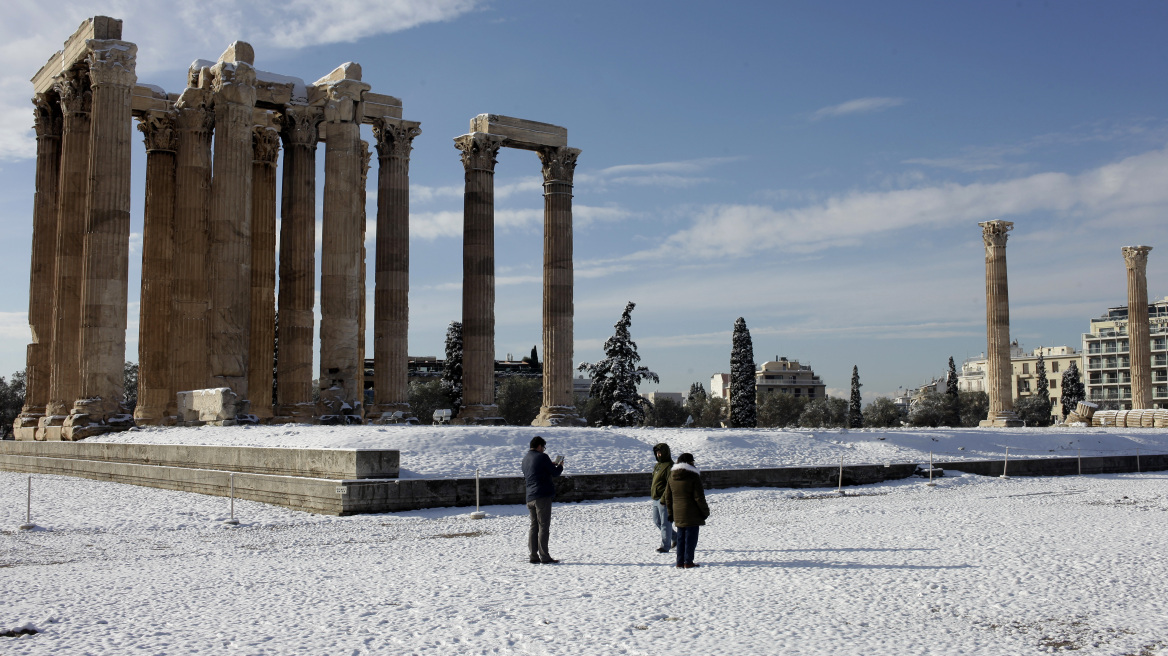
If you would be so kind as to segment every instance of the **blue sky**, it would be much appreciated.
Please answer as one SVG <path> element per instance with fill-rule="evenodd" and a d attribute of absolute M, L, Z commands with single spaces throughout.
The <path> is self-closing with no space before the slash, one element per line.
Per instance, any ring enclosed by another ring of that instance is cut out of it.
<path fill-rule="evenodd" d="M 1152 244 L 1147 283 L 1152 298 L 1168 296 L 1168 47 L 1163 36 L 1168 10 L 1165 3 L 998 2 L 566 3 L 466 0 L 248 3 L 20 2 L 3 19 L 0 88 L 0 272 L 9 283 L 0 294 L 0 374 L 24 367 L 33 169 L 29 78 L 86 16 L 105 14 L 124 19 L 123 37 L 139 44 L 138 79 L 177 92 L 195 58 L 215 59 L 233 39 L 252 42 L 258 69 L 314 80 L 347 60 L 358 62 L 374 91 L 403 98 L 406 118 L 423 122 L 411 162 L 411 355 L 441 355 L 445 326 L 460 315 L 462 166 L 452 142 L 478 113 L 506 114 L 566 126 L 570 144 L 581 149 L 575 187 L 576 361 L 594 361 L 627 300 L 636 301 L 632 330 L 645 364 L 662 375 L 660 391 L 681 391 L 728 368 L 732 322 L 745 316 L 759 362 L 780 355 L 811 364 L 834 393 L 845 394 L 853 365 L 859 365 L 866 401 L 942 374 L 950 354 L 960 360 L 985 350 L 984 262 L 978 221 L 1014 220 L 1008 252 L 1013 335 L 1028 348 L 1079 343 L 1089 319 L 1127 301 L 1122 245 Z M 541 211 L 538 159 L 529 152 L 506 150 L 496 167 L 497 356 L 526 354 L 540 339 Z M 140 240 L 144 153 L 135 148 L 132 229 Z M 138 300 L 140 242 L 133 241 L 130 297 Z M 131 306 L 128 357 L 136 360 L 137 305 Z"/>

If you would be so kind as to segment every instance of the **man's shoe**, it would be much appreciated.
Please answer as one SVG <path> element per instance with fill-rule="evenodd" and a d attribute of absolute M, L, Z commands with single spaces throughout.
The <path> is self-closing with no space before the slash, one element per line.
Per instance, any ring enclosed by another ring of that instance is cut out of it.
<path fill-rule="evenodd" d="M 678 564 L 674 567 L 679 568 L 683 568 L 686 566 L 682 564 Z"/>
<path fill-rule="evenodd" d="M 688 563 L 681 566 L 688 569 L 689 568 L 695 568 L 700 567 L 700 565 L 695 563 Z"/>
<path fill-rule="evenodd" d="M 674 540 L 672 542 L 672 548 L 676 548 L 677 544 L 677 542 L 678 541 Z"/>
<path fill-rule="evenodd" d="M 529 562 L 533 564 L 541 564 L 541 561 L 537 558 L 531 558 L 530 557 Z"/>
<path fill-rule="evenodd" d="M 560 560 L 556 559 L 551 559 L 547 560 L 539 561 L 543 564 L 555 564 L 560 562 Z"/>
<path fill-rule="evenodd" d="M 655 550 L 659 553 L 668 553 L 670 550 L 666 548 L 662 547 L 659 547 Z"/>

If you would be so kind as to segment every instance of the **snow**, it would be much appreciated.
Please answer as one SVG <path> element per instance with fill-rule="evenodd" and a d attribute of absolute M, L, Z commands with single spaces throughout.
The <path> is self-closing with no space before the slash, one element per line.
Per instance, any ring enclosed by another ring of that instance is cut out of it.
<path fill-rule="evenodd" d="M 842 498 L 828 490 L 743 489 L 706 491 L 712 514 L 696 546 L 699 569 L 676 570 L 673 554 L 658 554 L 648 498 L 554 505 L 551 550 L 559 565 L 530 565 L 525 552 L 527 512 L 521 505 L 487 506 L 488 519 L 470 520 L 467 509 L 440 509 L 342 518 L 309 514 L 249 501 L 234 502 L 239 527 L 224 526 L 230 504 L 223 498 L 57 476 L 33 476 L 33 531 L 15 530 L 25 520 L 26 475 L 0 471 L 0 633 L 28 627 L 39 633 L 0 638 L 3 654 L 111 653 L 384 654 L 1032 654 L 1071 650 L 1090 655 L 1168 654 L 1168 570 L 1163 545 L 1168 538 L 1168 477 L 1162 473 L 1004 479 L 950 473 L 931 489 L 917 478 L 849 489 Z M 1004 450 L 1062 455 L 1078 450 L 1164 452 L 1165 430 L 1088 429 L 823 431 L 393 427 L 241 427 L 135 431 L 105 438 L 119 441 L 402 448 L 402 465 L 418 476 L 463 472 L 473 456 L 500 473 L 514 475 L 527 441 L 536 432 L 549 438 L 549 452 L 566 454 L 569 471 L 649 471 L 652 443 L 668 441 L 676 454 L 690 450 L 703 471 L 738 464 L 828 464 L 843 454 L 858 461 L 917 460 L 930 449 L 978 458 Z"/>

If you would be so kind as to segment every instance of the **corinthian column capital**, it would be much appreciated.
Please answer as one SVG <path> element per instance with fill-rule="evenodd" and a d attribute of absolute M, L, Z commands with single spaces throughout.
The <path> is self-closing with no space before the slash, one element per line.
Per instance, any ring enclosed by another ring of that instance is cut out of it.
<path fill-rule="evenodd" d="M 542 164 L 542 173 L 545 184 L 555 182 L 573 184 L 574 173 L 580 149 L 564 147 L 541 147 L 537 152 Z"/>
<path fill-rule="evenodd" d="M 276 130 L 262 126 L 254 126 L 253 131 L 253 161 L 257 163 L 275 166 L 277 162 L 280 148 L 280 139 L 279 134 Z"/>
<path fill-rule="evenodd" d="M 158 151 L 175 151 L 177 147 L 177 134 L 175 113 L 171 111 L 152 111 L 139 118 L 138 129 L 144 136 L 144 141 L 147 152 Z"/>
<path fill-rule="evenodd" d="M 326 123 L 348 123 L 359 121 L 362 115 L 359 109 L 364 92 L 371 90 L 371 86 L 358 80 L 342 80 L 328 83 L 325 87 L 326 100 L 323 107 L 324 119 Z"/>
<path fill-rule="evenodd" d="M 455 147 L 461 151 L 461 157 L 465 170 L 485 170 L 493 173 L 498 151 L 506 142 L 506 137 L 479 132 L 475 132 L 454 138 Z"/>
<path fill-rule="evenodd" d="M 128 87 L 133 86 L 137 80 L 135 70 L 137 45 L 129 42 L 117 40 L 90 40 L 86 42 L 90 50 L 86 58 L 92 86 L 110 85 Z"/>
<path fill-rule="evenodd" d="M 88 77 L 78 70 L 71 70 L 62 75 L 55 83 L 54 89 L 59 97 L 61 109 L 66 118 L 74 115 L 90 113 L 92 94 Z"/>
<path fill-rule="evenodd" d="M 62 130 L 62 115 L 57 104 L 54 99 L 50 99 L 49 95 L 44 93 L 38 93 L 31 99 L 34 106 L 34 129 L 38 139 L 47 138 L 60 138 Z"/>
<path fill-rule="evenodd" d="M 306 106 L 287 106 L 279 121 L 281 128 L 280 133 L 286 147 L 293 146 L 315 146 L 319 138 L 319 126 L 323 118 L 321 108 Z"/>
<path fill-rule="evenodd" d="M 1130 246 L 1122 247 L 1122 253 L 1125 260 L 1126 266 L 1129 270 L 1146 271 L 1148 253 L 1152 250 L 1151 246 Z"/>
<path fill-rule="evenodd" d="M 396 158 L 408 160 L 410 154 L 412 150 L 412 142 L 415 137 L 421 134 L 420 123 L 382 117 L 374 119 L 373 130 L 379 159 Z"/>
<path fill-rule="evenodd" d="M 998 220 L 983 222 L 979 224 L 983 231 L 983 241 L 988 255 L 991 248 L 1005 248 L 1008 236 L 1008 232 L 1012 230 L 1014 226 L 1013 222 Z"/>

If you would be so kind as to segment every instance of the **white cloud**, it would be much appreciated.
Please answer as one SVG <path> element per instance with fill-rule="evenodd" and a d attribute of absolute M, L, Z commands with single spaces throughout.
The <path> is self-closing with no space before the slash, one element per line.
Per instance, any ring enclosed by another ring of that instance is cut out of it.
<path fill-rule="evenodd" d="M 866 97 L 851 100 L 835 105 L 824 107 L 817 110 L 811 115 L 811 120 L 816 121 L 826 118 L 835 117 L 853 114 L 874 112 L 902 105 L 907 101 L 903 98 L 887 97 Z"/>
<path fill-rule="evenodd" d="M 609 167 L 593 172 L 576 174 L 575 181 L 578 186 L 587 185 L 603 190 L 608 184 L 681 188 L 711 182 L 713 178 L 696 175 L 719 165 L 740 160 L 740 157 L 711 157 L 685 160 L 639 164 L 628 164 Z"/>
<path fill-rule="evenodd" d="M 19 0 L 5 4 L 5 19 L 0 25 L 0 58 L 5 64 L 0 80 L 0 159 L 21 159 L 36 155 L 32 129 L 29 80 L 86 18 L 100 13 L 123 19 L 123 38 L 139 45 L 137 67 L 140 81 L 149 82 L 149 75 L 164 71 L 181 74 L 195 58 L 216 58 L 233 40 L 249 41 L 258 51 L 257 67 L 263 69 L 263 49 L 291 50 L 331 43 L 355 41 L 362 38 L 405 30 L 427 23 L 450 20 L 474 9 L 479 0 L 258 0 L 242 3 L 231 0 L 204 0 L 197 2 L 138 0 L 112 0 L 95 7 L 94 3 L 70 0 L 49 3 Z"/>

